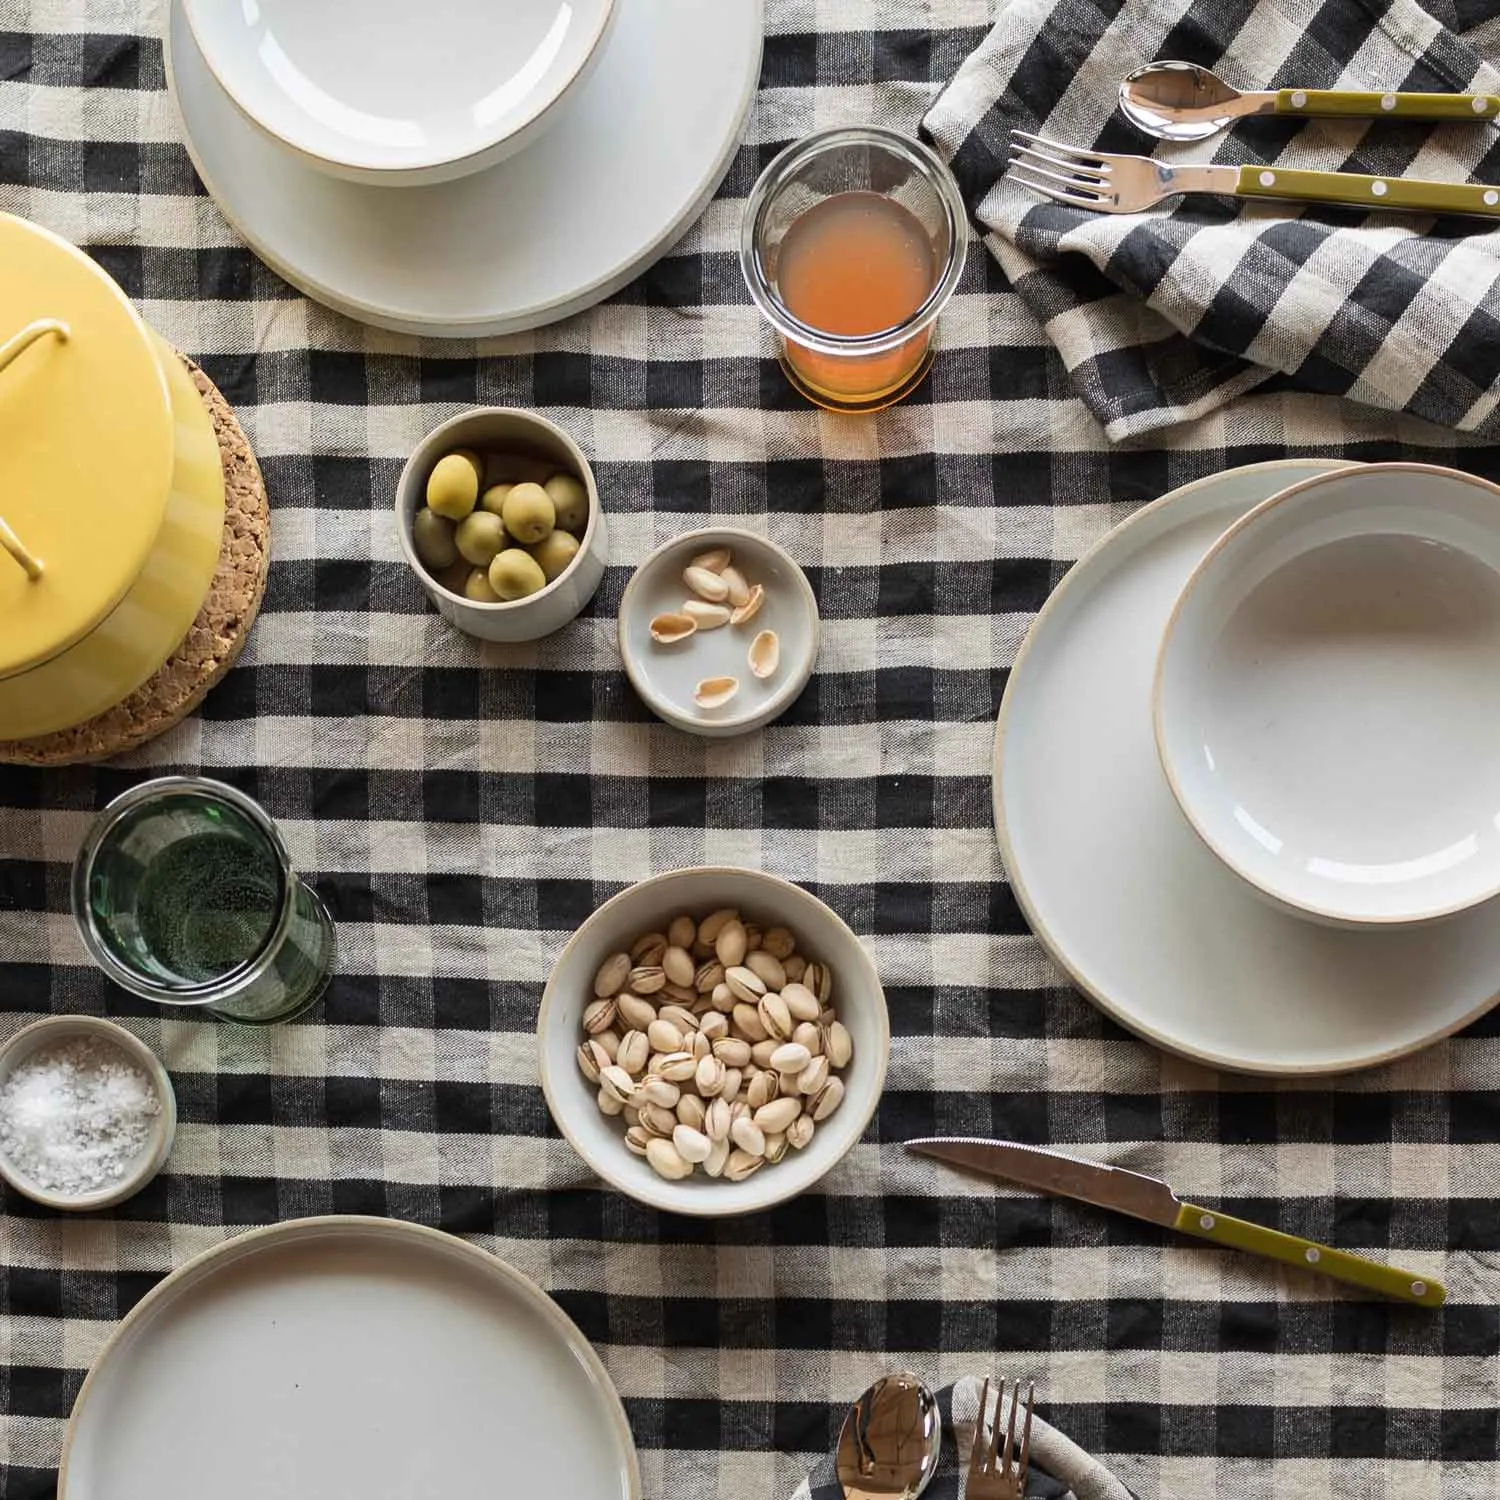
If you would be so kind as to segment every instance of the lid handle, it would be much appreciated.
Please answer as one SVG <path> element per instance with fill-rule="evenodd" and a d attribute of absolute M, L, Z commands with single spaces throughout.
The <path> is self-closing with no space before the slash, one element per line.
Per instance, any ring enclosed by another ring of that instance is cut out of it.
<path fill-rule="evenodd" d="M 60 341 L 66 341 L 70 335 L 69 325 L 57 319 L 43 318 L 29 324 L 0 346 L 0 372 L 7 367 L 33 344 L 48 334 L 55 334 Z M 43 575 L 43 563 L 21 541 L 4 519 L 0 516 L 0 546 L 26 573 L 29 580 L 36 581 Z"/>

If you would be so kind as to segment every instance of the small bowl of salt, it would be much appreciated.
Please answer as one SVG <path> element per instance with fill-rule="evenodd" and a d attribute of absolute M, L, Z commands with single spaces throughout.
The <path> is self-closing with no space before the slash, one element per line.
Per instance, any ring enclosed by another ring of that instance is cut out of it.
<path fill-rule="evenodd" d="M 167 1158 L 175 1132 L 177 1102 L 167 1073 L 152 1050 L 125 1028 L 100 1018 L 71 1015 L 45 1018 L 23 1028 L 0 1047 L 0 1178 L 24 1196 L 53 1209 L 82 1212 L 112 1206 L 132 1196 L 156 1175 Z"/>

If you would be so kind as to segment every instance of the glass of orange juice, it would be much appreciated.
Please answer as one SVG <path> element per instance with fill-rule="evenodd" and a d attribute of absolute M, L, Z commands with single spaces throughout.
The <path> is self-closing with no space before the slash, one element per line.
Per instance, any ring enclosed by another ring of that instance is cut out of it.
<path fill-rule="evenodd" d="M 822 407 L 839 412 L 874 412 L 901 400 L 920 384 L 932 362 L 934 326 L 959 281 L 968 243 L 967 213 L 957 185 L 947 167 L 922 143 L 881 127 L 833 129 L 811 135 L 785 149 L 765 169 L 748 199 L 741 239 L 741 266 L 753 300 L 781 337 L 783 367 L 796 390 Z"/>

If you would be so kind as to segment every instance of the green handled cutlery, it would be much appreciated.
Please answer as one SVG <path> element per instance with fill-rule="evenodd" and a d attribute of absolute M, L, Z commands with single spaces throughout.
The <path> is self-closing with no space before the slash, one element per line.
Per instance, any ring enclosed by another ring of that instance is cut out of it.
<path fill-rule="evenodd" d="M 1119 103 L 1122 114 L 1141 131 L 1163 140 L 1199 141 L 1230 127 L 1236 120 L 1252 116 L 1378 118 L 1413 120 L 1484 122 L 1500 117 L 1500 99 L 1493 95 L 1388 91 L 1383 92 L 1287 88 L 1271 91 L 1239 91 L 1204 67 L 1183 61 L 1158 61 L 1130 73 L 1119 86 Z"/>
<path fill-rule="evenodd" d="M 1192 193 L 1337 204 L 1379 211 L 1399 210 L 1435 214 L 1460 214 L 1500 218 L 1500 187 L 1473 183 L 1452 183 L 1349 173 L 1231 165 L 1175 165 L 1147 157 L 1084 150 L 1021 131 L 1013 131 L 1009 178 L 1054 201 L 1097 212 L 1126 213 L 1142 211 L 1172 197 Z"/>
<path fill-rule="evenodd" d="M 1266 1256 L 1401 1301 L 1437 1308 L 1446 1299 L 1443 1287 L 1432 1279 L 1181 1201 L 1167 1183 L 1155 1178 L 1047 1149 L 1011 1142 L 958 1138 L 932 1138 L 906 1141 L 907 1150 L 1052 1195 L 1063 1196 L 1121 1212 L 1221 1245 Z"/>

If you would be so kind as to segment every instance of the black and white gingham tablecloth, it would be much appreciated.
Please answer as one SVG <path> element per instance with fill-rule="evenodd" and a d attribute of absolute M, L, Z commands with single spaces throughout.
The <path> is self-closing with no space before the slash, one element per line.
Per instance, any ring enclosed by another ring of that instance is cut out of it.
<path fill-rule="evenodd" d="M 122 1015 L 170 1064 L 182 1120 L 167 1173 L 117 1212 L 69 1219 L 0 1198 L 0 1496 L 50 1496 L 65 1416 L 86 1370 L 117 1318 L 176 1263 L 244 1227 L 329 1211 L 396 1215 L 469 1237 L 536 1278 L 595 1341 L 628 1407 L 652 1500 L 763 1500 L 790 1492 L 854 1395 L 880 1369 L 906 1364 L 940 1384 L 984 1369 L 1035 1373 L 1049 1417 L 1145 1498 L 1472 1500 L 1500 1494 L 1500 1015 L 1410 1060 L 1330 1086 L 1221 1077 L 1132 1040 L 1064 986 L 1022 921 L 999 866 L 990 815 L 991 730 L 1009 665 L 1031 617 L 1073 558 L 1139 504 L 1200 475 L 1289 453 L 1447 461 L 1500 480 L 1500 455 L 1423 424 L 1268 385 L 1203 421 L 1112 449 L 988 254 L 975 250 L 926 387 L 877 419 L 822 416 L 791 395 L 741 283 L 734 253 L 742 198 L 771 154 L 812 127 L 875 121 L 911 131 L 990 23 L 989 0 L 769 0 L 764 85 L 727 183 L 702 221 L 656 269 L 607 305 L 554 328 L 477 347 L 420 343 L 354 326 L 295 295 L 240 244 L 194 181 L 162 79 L 163 0 L 0 0 L 0 203 L 86 245 L 161 332 L 204 366 L 238 408 L 273 494 L 275 559 L 266 605 L 243 662 L 193 721 L 107 769 L 0 772 L 0 1028 L 70 1009 Z M 597 901 L 649 872 L 706 860 L 753 863 L 811 885 L 864 936 L 886 979 L 895 1035 L 887 1092 L 867 1138 L 818 1190 L 771 1214 L 716 1224 L 658 1216 L 599 1189 L 551 1128 L 536 1078 L 531 1028 L 551 956 Z M 324 1006 L 304 1022 L 262 1036 L 135 1007 L 86 965 L 67 911 L 68 865 L 94 808 L 147 774 L 198 769 L 242 785 L 275 815 L 340 923 L 341 971 Z M 535 406 L 569 427 L 595 460 L 615 558 L 591 611 L 535 648 L 479 648 L 438 621 L 400 560 L 388 512 L 402 458 L 431 424 L 476 401 Z M 710 516 L 767 530 L 808 568 L 827 624 L 816 678 L 790 715 L 764 733 L 724 744 L 687 739 L 649 718 L 619 672 L 611 622 L 629 567 L 655 543 Z M 1439 1315 L 1380 1304 L 1080 1206 L 960 1184 L 896 1145 L 931 1132 L 984 1132 L 1055 1144 L 1165 1173 L 1194 1200 L 1443 1275 L 1452 1299 Z"/>

